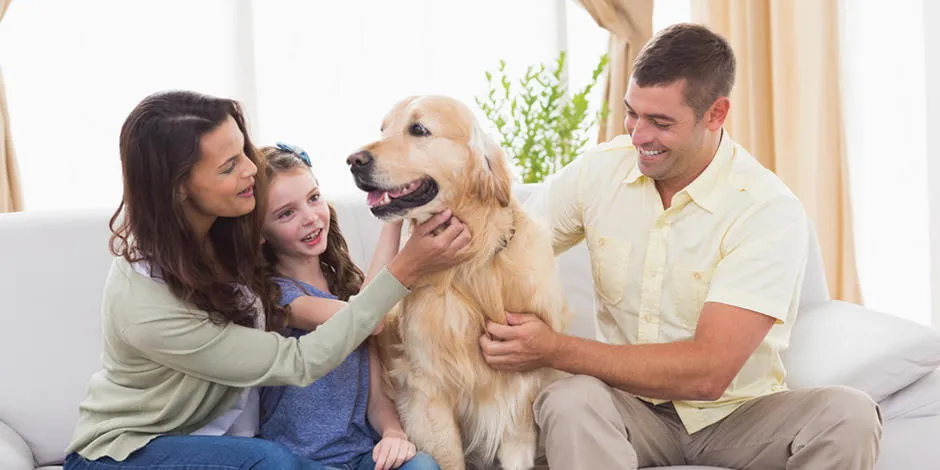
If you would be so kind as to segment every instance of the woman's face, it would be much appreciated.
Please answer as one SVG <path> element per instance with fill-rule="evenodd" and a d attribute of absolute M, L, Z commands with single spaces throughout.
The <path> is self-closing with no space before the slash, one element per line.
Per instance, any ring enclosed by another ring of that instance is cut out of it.
<path fill-rule="evenodd" d="M 184 199 L 184 212 L 197 233 L 205 234 L 217 217 L 238 217 L 250 213 L 254 208 L 256 203 L 254 195 L 254 177 L 258 169 L 244 152 L 244 137 L 233 117 L 229 116 L 224 122 L 211 131 L 203 135 L 200 140 L 200 159 L 193 167 L 187 180 L 182 187 Z"/>

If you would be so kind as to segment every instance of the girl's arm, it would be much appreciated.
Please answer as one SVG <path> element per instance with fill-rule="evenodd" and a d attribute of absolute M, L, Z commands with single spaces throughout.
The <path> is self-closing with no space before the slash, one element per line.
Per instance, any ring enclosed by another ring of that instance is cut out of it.
<path fill-rule="evenodd" d="M 369 283 L 375 275 L 383 269 L 395 256 L 399 250 L 403 220 L 385 223 L 382 228 L 370 266 L 365 278 L 364 285 Z"/>
<path fill-rule="evenodd" d="M 390 437 L 395 437 L 405 440 L 407 439 L 401 424 L 399 415 L 392 401 L 385 392 L 381 366 L 374 342 L 370 342 L 368 346 L 369 358 L 369 391 L 367 409 L 367 417 L 371 425 L 383 438 Z"/>
<path fill-rule="evenodd" d="M 290 303 L 290 314 L 288 320 L 289 325 L 296 328 L 311 331 L 327 320 L 334 314 L 345 306 L 347 303 L 339 300 L 318 298 L 307 296 L 301 296 Z M 380 234 L 370 267 L 363 284 L 363 288 L 391 261 L 398 252 L 400 243 L 400 237 L 403 221 L 397 221 L 384 224 Z M 382 325 L 381 323 L 373 333 L 381 331 Z"/>
<path fill-rule="evenodd" d="M 416 455 L 416 446 L 408 440 L 402 428 L 399 415 L 392 401 L 385 393 L 382 369 L 374 340 L 368 344 L 369 356 L 369 390 L 367 410 L 367 417 L 371 425 L 382 437 L 374 447 L 372 453 L 373 460 L 376 464 L 375 468 L 381 470 L 397 469 Z"/>
<path fill-rule="evenodd" d="M 288 324 L 292 327 L 308 331 L 312 331 L 332 317 L 337 312 L 344 308 L 348 304 L 340 300 L 315 297 L 305 295 L 295 299 L 289 303 L 290 309 L 290 313 L 288 317 Z"/>

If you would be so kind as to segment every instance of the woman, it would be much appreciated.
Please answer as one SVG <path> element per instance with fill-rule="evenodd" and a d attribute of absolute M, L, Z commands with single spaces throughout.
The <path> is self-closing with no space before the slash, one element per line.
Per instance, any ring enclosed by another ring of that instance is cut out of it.
<path fill-rule="evenodd" d="M 138 466 L 177 469 L 207 465 L 236 468 L 322 468 L 316 463 L 296 456 L 279 444 L 252 438 L 257 430 L 257 385 L 308 385 L 341 363 L 372 331 L 418 276 L 454 265 L 470 238 L 464 226 L 456 220 L 438 235 L 432 233 L 451 218 L 447 211 L 418 227 L 404 247 L 372 281 L 339 312 L 312 333 L 295 339 L 264 331 L 284 326 L 284 310 L 277 305 L 278 289 L 267 280 L 259 248 L 264 203 L 255 199 L 267 193 L 258 155 L 248 137 L 242 113 L 237 102 L 188 92 L 167 92 L 146 97 L 130 114 L 121 130 L 120 143 L 125 197 L 111 221 L 114 262 L 103 293 L 103 370 L 92 377 L 65 463 L 65 469 L 88 469 Z"/>

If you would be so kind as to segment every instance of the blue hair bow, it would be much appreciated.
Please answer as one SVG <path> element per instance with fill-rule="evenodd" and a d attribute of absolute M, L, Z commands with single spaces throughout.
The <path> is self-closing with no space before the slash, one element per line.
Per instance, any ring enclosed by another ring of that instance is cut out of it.
<path fill-rule="evenodd" d="M 281 142 L 277 142 L 276 147 L 281 150 L 292 154 L 296 156 L 305 163 L 308 167 L 312 167 L 312 164 L 310 158 L 306 152 L 302 148 L 289 144 Z"/>

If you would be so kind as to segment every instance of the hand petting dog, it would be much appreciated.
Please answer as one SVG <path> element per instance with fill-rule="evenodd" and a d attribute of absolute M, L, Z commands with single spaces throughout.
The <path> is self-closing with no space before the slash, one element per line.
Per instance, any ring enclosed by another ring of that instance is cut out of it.
<path fill-rule="evenodd" d="M 507 312 L 507 325 L 487 321 L 486 332 L 479 339 L 484 359 L 494 369 L 506 371 L 528 371 L 544 367 L 551 367 L 557 350 L 561 335 L 550 328 L 547 324 L 534 314 Z"/>

